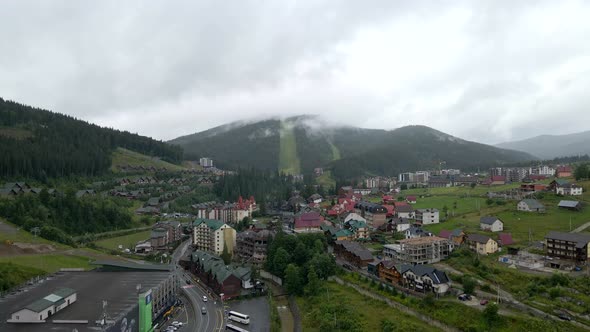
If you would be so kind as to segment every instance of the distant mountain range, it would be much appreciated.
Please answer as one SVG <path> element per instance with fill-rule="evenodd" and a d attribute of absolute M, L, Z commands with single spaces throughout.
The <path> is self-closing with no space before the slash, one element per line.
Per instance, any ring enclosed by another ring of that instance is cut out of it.
<path fill-rule="evenodd" d="M 496 145 L 496 147 L 521 151 L 531 154 L 541 159 L 551 159 L 559 157 L 572 156 L 590 154 L 590 131 L 586 131 L 578 133 L 562 135 L 542 135 L 522 140 L 502 143 Z"/>
<path fill-rule="evenodd" d="M 339 178 L 350 178 L 368 174 L 394 175 L 400 172 L 422 169 L 435 169 L 442 165 L 449 168 L 473 169 L 537 159 L 531 155 L 523 152 L 509 150 L 464 140 L 424 126 L 409 126 L 391 130 L 366 129 L 346 126 L 339 126 L 323 123 L 319 118 L 312 116 L 299 116 L 286 119 L 271 119 L 257 122 L 245 123 L 236 122 L 207 130 L 202 132 L 177 138 L 169 142 L 181 146 L 188 158 L 212 157 L 219 166 L 226 168 L 252 167 L 283 171 L 292 174 L 310 174 L 315 167 L 326 167 L 332 169 L 334 175 Z"/>

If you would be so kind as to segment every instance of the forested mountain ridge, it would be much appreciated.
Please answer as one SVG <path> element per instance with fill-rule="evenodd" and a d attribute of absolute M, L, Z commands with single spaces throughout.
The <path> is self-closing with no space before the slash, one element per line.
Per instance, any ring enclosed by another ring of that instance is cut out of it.
<path fill-rule="evenodd" d="M 297 170 L 304 174 L 310 174 L 315 167 L 333 168 L 333 173 L 337 178 L 346 179 L 357 177 L 367 174 L 395 175 L 401 172 L 422 169 L 439 168 L 439 163 L 444 162 L 446 167 L 471 169 L 537 159 L 531 155 L 523 152 L 502 149 L 483 144 L 463 140 L 425 126 L 409 126 L 391 130 L 369 129 L 326 124 L 312 116 L 301 116 L 280 120 L 276 119 L 250 123 L 235 123 L 218 127 L 199 133 L 181 137 L 170 142 L 181 145 L 191 158 L 212 157 L 217 164 L 227 168 L 250 167 L 273 170 Z"/>
<path fill-rule="evenodd" d="M 543 135 L 521 140 L 501 143 L 496 145 L 496 147 L 521 151 L 524 151 L 542 159 L 550 159 L 568 156 L 574 156 L 590 154 L 590 131 L 576 133 L 563 135 Z"/>
<path fill-rule="evenodd" d="M 167 162 L 178 163 L 182 161 L 183 153 L 182 148 L 136 134 L 102 127 L 62 114 L 36 108 L 0 98 L 0 176 L 5 178 L 30 177 L 39 179 L 72 175 L 93 176 L 104 173 L 110 168 L 112 153 L 118 146 L 147 155 L 159 157 Z"/>

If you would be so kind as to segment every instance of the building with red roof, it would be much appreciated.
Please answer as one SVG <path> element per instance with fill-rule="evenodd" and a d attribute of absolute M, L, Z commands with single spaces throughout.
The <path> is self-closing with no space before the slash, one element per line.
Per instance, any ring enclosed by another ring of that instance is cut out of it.
<path fill-rule="evenodd" d="M 412 195 L 408 195 L 406 198 L 406 202 L 411 203 L 409 204 L 413 204 L 416 203 L 417 199 L 416 196 Z"/>
<path fill-rule="evenodd" d="M 571 177 L 572 175 L 572 167 L 568 166 L 561 166 L 556 169 L 556 174 L 555 172 L 556 177 L 560 178 L 565 177 Z"/>
<path fill-rule="evenodd" d="M 510 233 L 499 233 L 498 243 L 502 246 L 505 246 L 514 244 L 514 242 Z"/>
<path fill-rule="evenodd" d="M 319 213 L 314 211 L 315 212 L 310 212 L 304 213 L 295 217 L 294 224 L 294 231 L 298 233 L 318 232 L 322 232 L 320 227 L 324 222 L 325 219 Z"/>

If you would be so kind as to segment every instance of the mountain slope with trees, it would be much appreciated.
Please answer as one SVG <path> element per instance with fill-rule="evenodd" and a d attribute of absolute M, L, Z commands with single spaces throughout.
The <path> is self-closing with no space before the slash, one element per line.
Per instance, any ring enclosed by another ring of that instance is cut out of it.
<path fill-rule="evenodd" d="M 289 158 L 298 162 L 292 169 L 301 169 L 302 174 L 311 174 L 316 167 L 332 168 L 335 176 L 342 179 L 348 179 L 368 174 L 395 175 L 400 172 L 413 170 L 438 168 L 441 162 L 445 162 L 445 167 L 473 169 L 537 159 L 531 155 L 522 152 L 502 149 L 457 138 L 424 126 L 411 126 L 399 128 L 392 131 L 327 125 L 312 116 L 300 116 L 281 120 L 269 120 L 252 123 L 235 123 L 215 128 L 199 133 L 178 138 L 170 142 L 182 146 L 191 158 L 210 157 L 221 167 L 235 169 L 242 167 L 252 167 L 274 171 L 289 168 L 285 164 L 285 152 L 281 153 L 281 146 L 296 146 L 297 158 Z M 285 128 L 285 123 L 291 128 L 295 138 L 295 144 L 281 144 L 281 128 Z"/>
<path fill-rule="evenodd" d="M 94 176 L 106 172 L 111 166 L 112 152 L 119 147 L 135 151 L 146 155 L 155 156 L 172 163 L 180 163 L 183 158 L 182 148 L 136 134 L 102 127 L 61 114 L 28 106 L 0 98 L 0 163 L 0 176 L 7 178 L 29 177 L 40 179 L 73 175 Z"/>

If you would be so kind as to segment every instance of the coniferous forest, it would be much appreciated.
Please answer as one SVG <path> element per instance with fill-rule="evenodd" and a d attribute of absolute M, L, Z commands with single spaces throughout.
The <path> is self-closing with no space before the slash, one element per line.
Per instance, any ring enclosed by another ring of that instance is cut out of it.
<path fill-rule="evenodd" d="M 74 175 L 93 176 L 101 174 L 108 170 L 111 164 L 111 153 L 118 146 L 151 156 L 157 156 L 169 162 L 178 163 L 183 159 L 183 152 L 180 147 L 128 132 L 105 128 L 61 114 L 27 106 L 0 98 L 0 168 L 0 176 L 5 178 L 28 177 L 39 179 Z"/>

